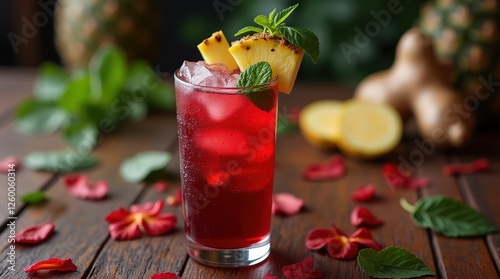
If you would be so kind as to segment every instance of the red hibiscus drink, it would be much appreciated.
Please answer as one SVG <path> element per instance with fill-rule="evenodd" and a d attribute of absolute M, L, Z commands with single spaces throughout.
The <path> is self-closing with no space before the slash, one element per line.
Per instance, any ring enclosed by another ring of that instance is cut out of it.
<path fill-rule="evenodd" d="M 185 62 L 175 74 L 177 113 L 184 220 L 188 252 L 192 258 L 203 264 L 222 267 L 248 266 L 262 261 L 270 254 L 270 239 L 271 207 L 274 169 L 278 84 L 277 77 L 263 85 L 242 88 L 236 86 L 239 73 L 229 70 L 222 64 L 209 64 L 201 62 Z M 250 94 L 260 94 L 257 102 Z"/>

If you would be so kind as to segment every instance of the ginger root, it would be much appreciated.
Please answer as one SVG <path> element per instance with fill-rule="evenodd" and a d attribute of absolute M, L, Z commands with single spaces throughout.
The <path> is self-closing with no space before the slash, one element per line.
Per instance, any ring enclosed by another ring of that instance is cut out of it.
<path fill-rule="evenodd" d="M 395 62 L 390 69 L 373 74 L 362 81 L 357 87 L 354 94 L 355 98 L 389 104 L 397 110 L 404 119 L 414 115 L 420 136 L 434 142 L 436 146 L 445 147 L 460 147 L 465 145 L 470 139 L 473 132 L 475 120 L 473 114 L 464 110 L 464 101 L 452 86 L 453 68 L 438 61 L 434 53 L 431 39 L 427 37 L 417 28 L 412 28 L 405 33 L 397 46 Z"/>

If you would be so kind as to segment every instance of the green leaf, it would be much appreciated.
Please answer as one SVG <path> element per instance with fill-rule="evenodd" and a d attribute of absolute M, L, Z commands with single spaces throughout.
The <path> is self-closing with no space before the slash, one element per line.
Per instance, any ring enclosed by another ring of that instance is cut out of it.
<path fill-rule="evenodd" d="M 264 31 L 262 28 L 253 26 L 246 26 L 239 30 L 234 36 L 238 36 L 248 32 L 261 33 Z"/>
<path fill-rule="evenodd" d="M 91 153 L 96 146 L 99 134 L 99 131 L 95 125 L 90 123 L 86 123 L 78 122 L 79 123 L 74 123 L 65 128 L 64 133 L 64 137 L 67 143 L 74 148 L 79 152 L 86 153 Z"/>
<path fill-rule="evenodd" d="M 95 102 L 105 105 L 109 105 L 115 100 L 116 100 L 125 81 L 126 77 L 126 61 L 124 52 L 119 48 L 111 46 L 107 46 L 98 50 L 92 57 L 89 66 L 92 95 Z"/>
<path fill-rule="evenodd" d="M 38 75 L 34 84 L 34 95 L 37 100 L 54 101 L 58 100 L 63 93 L 65 92 L 68 81 L 68 77 L 62 68 L 56 64 L 52 62 L 46 62 L 40 65 L 38 72 Z"/>
<path fill-rule="evenodd" d="M 431 196 L 419 200 L 415 205 L 414 210 L 411 214 L 412 219 L 416 225 L 425 228 L 429 228 L 448 237 L 465 237 L 480 236 L 499 231 L 498 228 L 493 225 L 489 220 L 476 210 L 461 202 L 452 198 L 443 196 Z"/>
<path fill-rule="evenodd" d="M 312 59 L 314 63 L 316 63 L 319 55 L 319 40 L 317 36 L 312 32 L 306 29 L 294 27 L 284 26 L 279 27 L 279 31 L 285 38 L 287 40 L 291 43 L 303 49 Z"/>
<path fill-rule="evenodd" d="M 274 104 L 275 96 L 276 94 L 274 90 L 270 88 L 268 88 L 268 89 L 246 93 L 246 97 L 254 104 L 262 110 L 268 112 L 269 112 L 274 108 Z"/>
<path fill-rule="evenodd" d="M 47 101 L 29 100 L 20 104 L 17 109 L 15 122 L 16 128 L 20 133 L 27 134 L 49 134 L 55 132 L 67 119 L 67 115 L 52 102 Z"/>
<path fill-rule="evenodd" d="M 274 23 L 274 18 L 276 13 L 276 9 L 273 9 L 270 13 L 267 20 L 268 20 L 268 24 L 271 25 L 275 24 Z"/>
<path fill-rule="evenodd" d="M 435 273 L 425 266 L 422 260 L 406 250 L 400 247 L 390 246 L 379 252 L 373 249 L 363 249 L 358 253 L 357 260 L 358 263 L 365 273 L 375 278 L 414 278 L 424 276 L 435 275 Z"/>
<path fill-rule="evenodd" d="M 299 5 L 298 3 L 294 5 L 285 9 L 277 14 L 276 15 L 273 20 L 274 22 L 274 27 L 277 27 L 283 23 L 291 14 L 298 6 Z"/>
<path fill-rule="evenodd" d="M 128 105 L 130 109 L 130 114 L 129 118 L 133 121 L 140 121 L 146 118 L 148 112 L 148 108 L 146 102 L 144 101 L 136 101 L 128 104 Z"/>
<path fill-rule="evenodd" d="M 90 78 L 87 74 L 83 75 L 83 74 L 78 77 L 76 77 L 70 80 L 66 90 L 59 100 L 58 105 L 66 111 L 71 113 L 75 113 L 81 115 L 85 115 L 86 105 L 91 102 L 91 97 L 92 99 L 90 88 Z"/>
<path fill-rule="evenodd" d="M 21 196 L 21 200 L 25 203 L 30 204 L 35 204 L 44 202 L 50 199 L 49 198 L 49 197 L 45 192 L 41 191 L 32 191 L 34 192 L 29 192 Z"/>
<path fill-rule="evenodd" d="M 23 164 L 30 169 L 40 171 L 47 171 L 59 173 L 69 173 L 89 169 L 97 164 L 97 160 L 90 155 L 77 153 L 78 152 L 54 151 L 47 151 L 43 152 L 33 152 L 24 157 Z"/>
<path fill-rule="evenodd" d="M 272 73 L 271 67 L 269 63 L 264 61 L 262 61 L 251 65 L 243 71 L 238 79 L 237 83 L 237 87 L 245 87 L 261 85 L 266 83 L 270 81 Z"/>
<path fill-rule="evenodd" d="M 143 181 L 153 172 L 164 169 L 171 160 L 171 154 L 167 152 L 161 151 L 144 151 L 133 156 L 123 161 L 120 167 L 120 174 L 124 180 L 133 183 L 139 183 Z"/>
<path fill-rule="evenodd" d="M 166 111 L 175 111 L 176 104 L 175 93 L 174 89 L 169 85 L 164 83 L 160 84 L 154 89 L 148 93 L 146 100 L 148 107 L 153 110 Z"/>
<path fill-rule="evenodd" d="M 259 15 L 254 18 L 254 22 L 259 25 L 266 28 L 270 28 L 271 27 L 268 22 L 268 18 L 266 16 L 262 15 Z"/>

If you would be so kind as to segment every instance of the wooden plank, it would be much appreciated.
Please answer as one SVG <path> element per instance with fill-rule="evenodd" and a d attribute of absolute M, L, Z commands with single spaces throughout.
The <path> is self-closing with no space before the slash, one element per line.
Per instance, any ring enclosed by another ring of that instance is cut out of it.
<path fill-rule="evenodd" d="M 79 278 L 87 272 L 102 246 L 109 237 L 107 225 L 103 218 L 107 213 L 121 206 L 127 207 L 136 200 L 143 190 L 142 186 L 124 182 L 118 174 L 119 166 L 123 159 L 143 150 L 158 149 L 163 149 L 174 141 L 177 134 L 172 119 L 164 116 L 153 116 L 142 122 L 132 123 L 113 134 L 106 135 L 102 143 L 94 153 L 100 161 L 100 165 L 86 173 L 91 180 L 104 179 L 109 183 L 110 189 L 109 197 L 105 200 L 96 202 L 81 200 L 70 197 L 60 182 L 50 188 L 47 192 L 50 197 L 49 201 L 40 205 L 27 207 L 20 215 L 16 223 L 17 227 L 21 228 L 32 224 L 50 221 L 56 225 L 56 234 L 45 242 L 33 247 L 17 245 L 16 252 L 18 256 L 16 264 L 16 272 L 8 273 L 6 266 L 6 245 L 2 244 L 0 263 L 0 277 L 23 278 L 25 275 L 21 268 L 34 262 L 52 257 L 66 258 L 70 256 L 79 268 L 77 272 L 66 274 L 64 278 Z M 0 238 L 7 239 L 8 232 L 4 231 Z M 130 263 L 124 262 L 128 269 L 133 270 Z"/>
<path fill-rule="evenodd" d="M 500 191 L 498 191 L 498 184 L 500 180 L 500 148 L 498 145 L 498 138 L 500 138 L 500 133 L 492 132 L 483 133 L 476 137 L 468 148 L 455 152 L 450 161 L 453 163 L 469 163 L 480 158 L 487 158 L 490 162 L 490 168 L 488 171 L 469 175 L 463 175 L 456 178 L 465 200 L 473 207 L 481 212 L 500 229 L 500 217 L 498 214 L 500 211 Z M 496 266 L 499 278 L 500 276 L 500 233 L 487 235 L 486 240 L 488 247 Z"/>
<path fill-rule="evenodd" d="M 0 68 L 0 99 L 1 97 L 0 106 L 0 127 L 12 120 L 16 107 L 22 100 L 27 98 L 32 95 L 33 84 L 35 77 L 35 70 L 30 68 L 15 69 L 11 68 Z"/>

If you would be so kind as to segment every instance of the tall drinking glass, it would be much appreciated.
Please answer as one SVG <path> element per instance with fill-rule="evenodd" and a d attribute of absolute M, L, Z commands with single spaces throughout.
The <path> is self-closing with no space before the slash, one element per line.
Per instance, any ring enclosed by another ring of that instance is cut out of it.
<path fill-rule="evenodd" d="M 195 85 L 188 81 L 178 70 L 175 74 L 175 83 L 183 204 L 184 222 L 188 254 L 195 260 L 203 264 L 220 267 L 238 267 L 256 264 L 266 259 L 270 252 L 270 231 L 272 194 L 275 159 L 275 146 L 278 88 L 277 78 L 264 85 L 245 88 Z"/>

